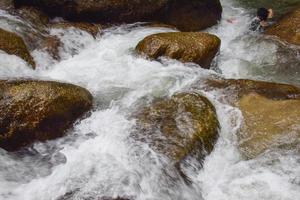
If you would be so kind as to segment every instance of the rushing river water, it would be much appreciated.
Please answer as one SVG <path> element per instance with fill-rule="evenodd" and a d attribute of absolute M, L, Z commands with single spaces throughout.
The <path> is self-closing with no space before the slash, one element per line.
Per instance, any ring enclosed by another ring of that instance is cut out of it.
<path fill-rule="evenodd" d="M 78 121 L 65 137 L 44 143 L 37 143 L 32 147 L 16 153 L 8 153 L 0 149 L 0 200 L 45 200 L 72 199 L 76 200 L 97 199 L 104 196 L 123 196 L 139 200 L 200 200 L 300 200 L 300 152 L 271 152 L 247 161 L 242 159 L 239 154 L 235 135 L 242 121 L 242 116 L 238 109 L 222 103 L 218 100 L 223 95 L 216 92 L 206 92 L 205 95 L 212 101 L 216 108 L 221 127 L 220 136 L 213 152 L 206 158 L 202 167 L 196 162 L 191 161 L 184 169 L 193 183 L 188 184 L 180 178 L 173 166 L 167 158 L 154 152 L 147 144 L 136 141 L 130 137 L 136 123 L 129 116 L 142 105 L 147 105 L 155 98 L 171 95 L 178 91 L 185 90 L 196 81 L 215 75 L 231 78 L 248 78 L 290 83 L 300 86 L 300 59 L 299 50 L 295 47 L 271 40 L 265 36 L 249 33 L 248 24 L 253 16 L 253 9 L 243 8 L 239 3 L 228 0 L 223 0 L 223 20 L 217 25 L 207 30 L 221 37 L 222 43 L 220 54 L 215 62 L 214 70 L 206 70 L 193 65 L 166 59 L 161 62 L 147 60 L 135 54 L 133 50 L 136 44 L 147 35 L 154 33 L 172 31 L 171 29 L 143 27 L 138 24 L 120 26 L 106 30 L 96 39 L 86 33 L 76 30 L 51 29 L 51 34 L 59 36 L 66 45 L 59 51 L 63 61 L 58 62 L 51 60 L 47 54 L 38 51 L 32 52 L 38 65 L 37 71 L 31 70 L 21 59 L 0 52 L 0 77 L 5 79 L 21 77 L 68 82 L 85 87 L 94 95 L 94 110 L 82 120 Z M 13 30 L 10 24 L 2 22 L 1 27 Z M 230 18 L 236 19 L 233 24 L 226 22 Z M 0 12 L 0 15 L 13 18 L 4 12 Z"/>

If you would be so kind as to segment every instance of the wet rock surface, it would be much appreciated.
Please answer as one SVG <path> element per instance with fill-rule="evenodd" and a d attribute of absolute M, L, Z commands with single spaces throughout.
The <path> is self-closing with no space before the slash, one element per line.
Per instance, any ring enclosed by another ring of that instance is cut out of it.
<path fill-rule="evenodd" d="M 294 144 L 299 144 L 300 140 L 300 89 L 294 86 L 283 84 L 249 80 L 210 80 L 206 83 L 209 85 L 209 89 L 221 89 L 226 94 L 225 99 L 241 110 L 244 120 L 242 127 L 238 134 L 239 149 L 242 155 L 247 159 L 255 158 L 266 151 L 270 151 L 275 148 L 287 149 L 292 148 Z"/>
<path fill-rule="evenodd" d="M 92 107 L 92 97 L 90 93 L 83 88 L 74 85 L 62 83 L 47 81 L 21 80 L 10 81 L 2 80 L 0 82 L 0 147 L 10 151 L 14 150 L 38 140 L 39 141 L 43 141 L 63 136 L 67 128 L 71 127 L 72 123 Z"/>
<path fill-rule="evenodd" d="M 143 21 L 159 21 L 171 24 L 179 28 L 179 29 L 193 31 L 203 29 L 212 25 L 216 24 L 221 17 L 222 8 L 219 0 L 194 0 L 190 1 L 178 0 L 140 0 L 132 1 L 124 0 L 118 1 L 110 0 L 98 1 L 94 0 L 84 1 L 76 0 L 72 1 L 66 0 L 44 0 L 40 1 L 36 0 L 14 0 L 16 7 L 27 5 L 38 7 L 46 12 L 51 16 L 61 16 L 74 21 L 110 23 L 129 23 Z"/>
<path fill-rule="evenodd" d="M 156 102 L 151 106 L 141 111 L 137 116 L 137 125 L 138 129 L 137 134 L 137 138 L 150 144 L 154 150 L 167 156 L 176 162 L 180 161 L 190 154 L 195 152 L 199 153 L 200 157 L 203 159 L 205 155 L 211 152 L 218 136 L 218 122 L 214 107 L 208 99 L 196 93 L 177 93 L 169 99 Z"/>
<path fill-rule="evenodd" d="M 210 34 L 206 33 L 194 32 L 172 32 L 168 33 L 160 33 L 148 36 L 138 43 L 136 47 L 136 51 L 141 54 L 144 54 L 153 59 L 155 59 L 161 56 L 165 56 L 174 59 L 184 62 L 193 62 L 198 64 L 204 68 L 209 68 L 212 61 L 216 55 L 219 50 L 221 41 L 217 36 Z"/>
<path fill-rule="evenodd" d="M 10 32 L 7 31 L 0 28 L 0 49 L 9 54 L 12 54 L 18 56 L 28 63 L 34 70 L 35 66 L 35 63 L 24 42 L 22 38 L 14 33 Z"/>
<path fill-rule="evenodd" d="M 283 18 L 266 30 L 265 33 L 268 35 L 276 36 L 281 40 L 291 43 L 291 44 L 300 45 L 300 7 L 296 8 L 296 9 L 282 17 Z"/>

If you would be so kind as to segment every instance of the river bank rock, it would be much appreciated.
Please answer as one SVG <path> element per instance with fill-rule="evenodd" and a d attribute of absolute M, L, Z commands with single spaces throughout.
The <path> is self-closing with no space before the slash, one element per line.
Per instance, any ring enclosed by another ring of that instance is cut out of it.
<path fill-rule="evenodd" d="M 171 24 L 185 31 L 193 31 L 202 29 L 214 25 L 221 17 L 222 8 L 219 0 L 193 0 L 189 1 L 181 0 L 137 0 L 133 1 L 123 0 L 118 1 L 110 0 L 101 0 L 103 1 L 91 0 L 87 1 L 75 0 L 71 1 L 67 0 L 14 0 L 16 7 L 24 6 L 24 5 L 37 7 L 48 13 L 48 15 L 53 17 L 60 16 L 72 21 L 104 23 L 130 23 L 144 21 L 158 21 Z"/>
<path fill-rule="evenodd" d="M 33 69 L 35 69 L 35 63 L 24 42 L 22 38 L 14 33 L 10 32 L 7 31 L 0 28 L 0 49 L 9 54 L 12 54 L 18 56 L 28 63 L 28 64 L 32 66 Z"/>
<path fill-rule="evenodd" d="M 265 32 L 267 35 L 271 35 L 276 36 L 280 39 L 287 42 L 292 43 L 290 44 L 300 45 L 300 7 L 298 7 L 298 8 L 287 14 L 278 22 L 266 30 Z"/>
<path fill-rule="evenodd" d="M 237 107 L 241 110 L 244 120 L 244 122 L 238 134 L 239 149 L 242 155 L 247 159 L 252 159 L 265 152 L 273 149 L 280 148 L 282 149 L 291 148 L 295 142 L 299 144 L 300 140 L 300 89 L 294 86 L 290 85 L 248 80 L 211 80 L 207 82 L 211 90 L 212 89 L 222 89 L 226 95 L 227 100 L 233 105 Z"/>
<path fill-rule="evenodd" d="M 12 151 L 38 140 L 39 141 L 43 141 L 63 136 L 65 132 L 72 124 L 72 123 L 92 107 L 92 95 L 85 89 L 74 85 L 49 81 L 19 80 L 12 81 L 0 80 L 0 147 L 7 150 Z"/>
<path fill-rule="evenodd" d="M 138 43 L 136 47 L 136 51 L 141 54 L 144 54 L 153 59 L 164 56 L 184 62 L 193 62 L 198 64 L 204 68 L 209 68 L 212 61 L 219 50 L 221 41 L 217 36 L 210 34 L 206 33 L 194 32 L 171 32 L 167 33 L 160 33 L 148 36 Z"/>
<path fill-rule="evenodd" d="M 195 154 L 203 159 L 205 155 L 212 151 L 217 138 L 219 125 L 215 110 L 215 109 L 208 99 L 196 93 L 179 93 L 174 95 L 169 99 L 156 102 L 151 106 L 141 111 L 137 116 L 137 138 L 150 144 L 151 147 L 156 151 L 167 156 L 176 163 L 180 162 L 187 156 L 191 154 Z"/>

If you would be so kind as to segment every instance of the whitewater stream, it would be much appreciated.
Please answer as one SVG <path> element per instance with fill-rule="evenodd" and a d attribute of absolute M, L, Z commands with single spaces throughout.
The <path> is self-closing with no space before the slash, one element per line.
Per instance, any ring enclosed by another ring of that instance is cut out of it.
<path fill-rule="evenodd" d="M 236 134 L 243 120 L 241 113 L 238 109 L 219 101 L 222 95 L 215 91 L 209 92 L 199 91 L 210 99 L 216 108 L 220 125 L 220 135 L 213 152 L 204 161 L 203 166 L 193 160 L 183 169 L 192 182 L 188 185 L 176 171 L 168 158 L 153 151 L 147 143 L 135 141 L 131 136 L 136 121 L 129 116 L 143 106 L 150 104 L 154 98 L 170 96 L 176 92 L 188 90 L 193 83 L 215 76 L 230 78 L 244 78 L 288 83 L 300 86 L 300 51 L 295 51 L 295 47 L 272 40 L 266 36 L 248 32 L 248 25 L 253 17 L 253 8 L 244 5 L 232 0 L 223 0 L 223 19 L 219 24 L 206 30 L 221 38 L 222 42 L 220 53 L 214 62 L 214 67 L 210 70 L 203 69 L 194 64 L 185 64 L 169 59 L 163 59 L 159 62 L 148 60 L 134 53 L 134 46 L 147 35 L 160 32 L 176 31 L 168 28 L 145 27 L 140 24 L 124 25 L 104 30 L 96 39 L 84 32 L 74 29 L 52 29 L 50 34 L 59 36 L 65 45 L 60 50 L 61 62 L 54 61 L 43 51 L 34 51 L 33 56 L 37 63 L 37 70 L 31 70 L 24 61 L 17 57 L 0 51 L 0 79 L 31 78 L 45 80 L 53 80 L 71 83 L 87 88 L 94 96 L 94 109 L 82 119 L 76 122 L 65 137 L 43 143 L 35 143 L 32 147 L 26 148 L 20 152 L 10 153 L 0 149 L 0 200 L 96 200 L 100 197 L 125 197 L 137 200 L 300 200 L 300 155 L 295 152 L 270 152 L 251 160 L 242 160 L 237 147 Z M 0 22 L 0 27 L 10 30 L 14 30 L 11 24 Z M 0 15 L 18 20 L 3 11 Z M 235 18 L 233 25 L 225 20 Z"/>

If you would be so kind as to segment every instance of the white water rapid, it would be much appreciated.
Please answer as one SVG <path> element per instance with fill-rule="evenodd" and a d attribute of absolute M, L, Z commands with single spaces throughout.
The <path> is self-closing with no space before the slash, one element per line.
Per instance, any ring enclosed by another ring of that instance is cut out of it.
<path fill-rule="evenodd" d="M 0 200 L 7 200 L 81 200 L 94 199 L 105 196 L 112 197 L 123 196 L 139 200 L 295 200 L 300 199 L 300 155 L 296 152 L 274 152 L 264 154 L 252 160 L 242 160 L 237 149 L 235 134 L 243 120 L 239 110 L 219 101 L 222 95 L 217 92 L 202 92 L 211 100 L 216 108 L 221 127 L 220 136 L 214 150 L 205 160 L 202 168 L 192 161 L 185 169 L 193 184 L 185 184 L 167 158 L 155 152 L 145 143 L 135 141 L 130 136 L 136 122 L 130 116 L 139 106 L 148 104 L 157 97 L 170 96 L 176 92 L 188 89 L 194 82 L 215 75 L 231 78 L 249 78 L 291 83 L 299 86 L 300 56 L 295 54 L 292 46 L 282 49 L 282 43 L 276 43 L 263 36 L 248 32 L 248 24 L 253 16 L 252 12 L 235 4 L 230 0 L 223 0 L 223 18 L 221 23 L 207 30 L 222 38 L 222 47 L 213 70 L 206 70 L 192 64 L 185 64 L 172 60 L 166 59 L 161 62 L 148 60 L 135 54 L 133 50 L 137 43 L 146 36 L 152 33 L 174 31 L 170 29 L 145 27 L 138 24 L 121 26 L 108 29 L 95 39 L 87 33 L 73 29 L 64 30 L 52 29 L 50 34 L 59 36 L 66 45 L 59 50 L 63 61 L 58 62 L 53 60 L 44 52 L 34 51 L 33 55 L 38 65 L 36 70 L 32 70 L 20 58 L 0 52 L 0 78 L 10 79 L 23 77 L 46 80 L 56 80 L 76 84 L 87 88 L 94 96 L 94 110 L 82 120 L 78 121 L 65 137 L 43 143 L 36 143 L 33 147 L 17 153 L 9 153 L 0 149 Z M 13 29 L 9 23 L 2 23 L 0 28 Z M 233 24 L 226 22 L 230 18 L 236 19 Z M 10 15 L 1 11 L 0 15 Z M 286 61 L 281 60 L 285 55 Z M 283 71 L 289 66 L 289 70 Z"/>

